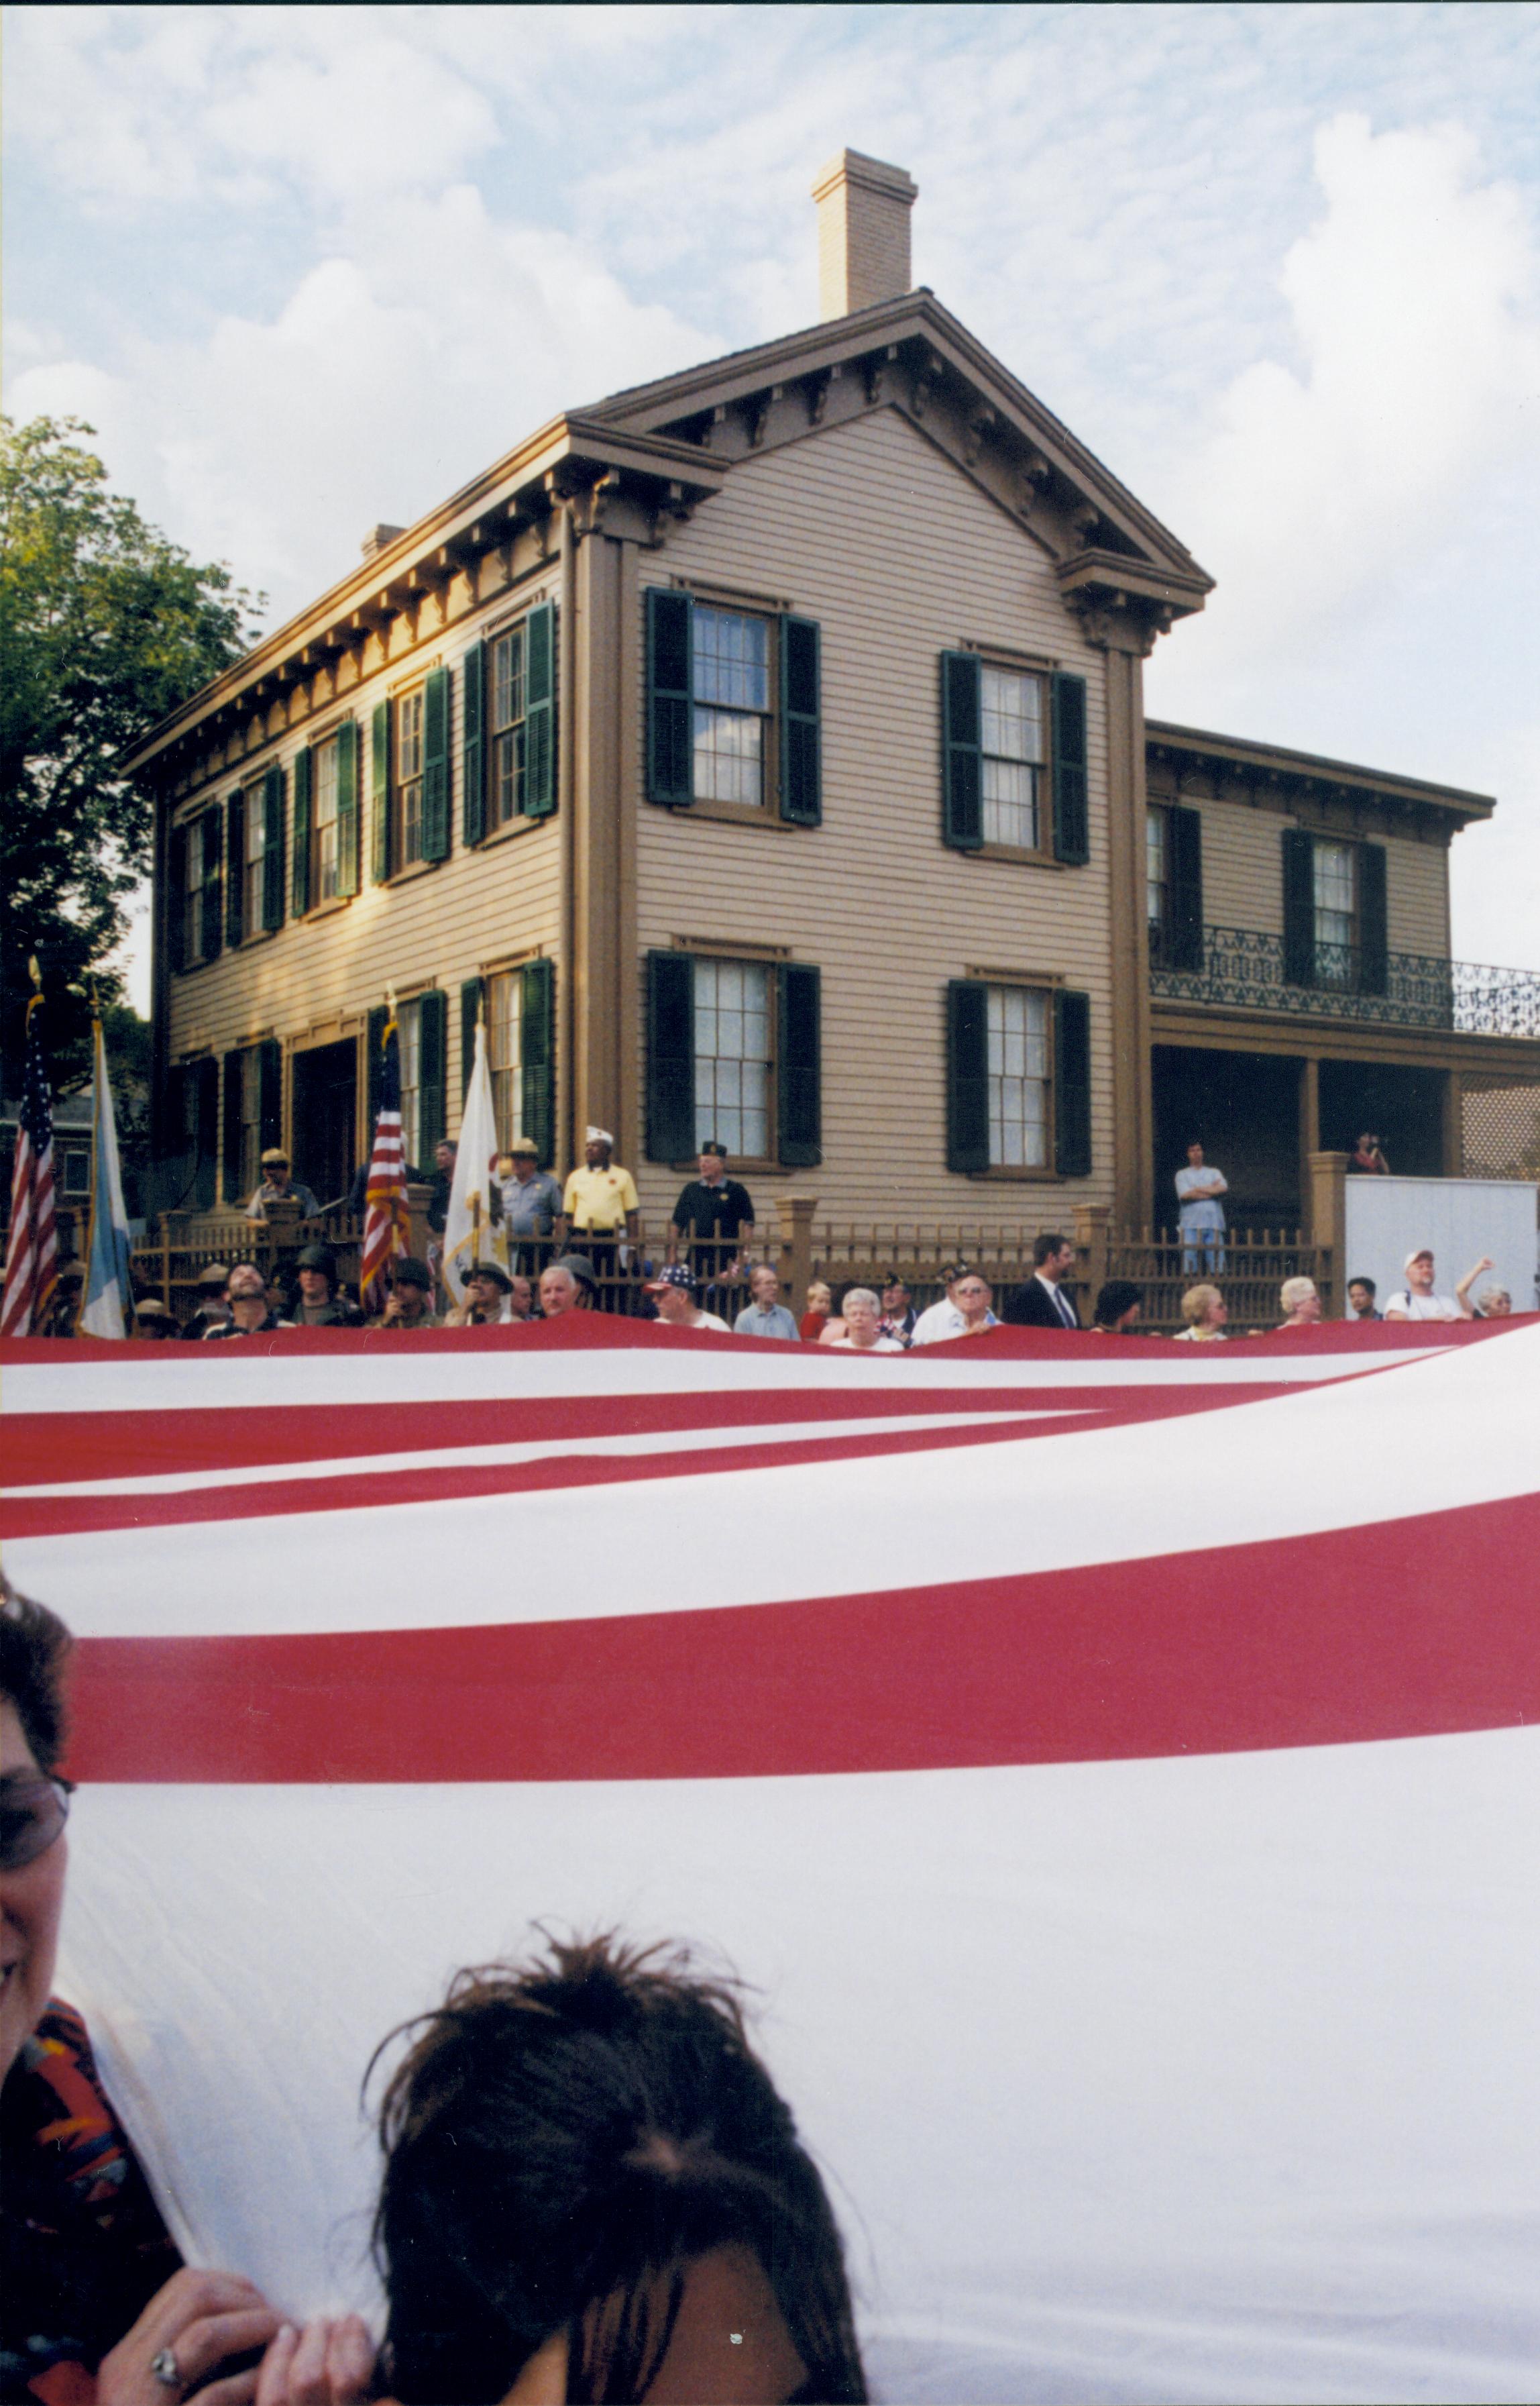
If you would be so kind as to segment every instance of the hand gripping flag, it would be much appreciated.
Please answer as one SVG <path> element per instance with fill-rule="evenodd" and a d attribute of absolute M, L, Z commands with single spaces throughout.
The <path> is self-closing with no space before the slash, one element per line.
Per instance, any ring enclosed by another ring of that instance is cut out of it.
<path fill-rule="evenodd" d="M 131 1332 L 134 1309 L 131 1272 L 131 1240 L 122 1190 L 116 1125 L 102 1023 L 98 1016 L 93 1023 L 92 1157 L 91 1235 L 88 1253 L 86 1295 L 78 1323 L 82 1335 L 105 1338 L 124 1337 Z"/>
<path fill-rule="evenodd" d="M 463 1300 L 467 1277 L 473 1263 L 505 1258 L 506 1245 L 490 1216 L 489 1203 L 498 1147 L 496 1119 L 486 1047 L 486 1029 L 478 1017 L 475 1028 L 473 1062 L 464 1099 L 454 1176 L 446 1212 L 444 1246 L 444 1280 L 458 1303 Z"/>
<path fill-rule="evenodd" d="M 299 1332 L 234 1348 L 13 1344 L 0 1357 L 5 1568 L 78 1631 L 71 1884 L 60 1991 L 81 2007 L 186 2250 L 259 2279 L 287 2315 L 371 2295 L 365 2236 L 378 2158 L 358 2108 L 362 2069 L 386 2031 L 440 1998 L 452 1970 L 528 1946 L 533 1925 L 695 1940 L 756 1988 L 769 2061 L 824 2168 L 848 2238 L 872 2385 L 891 2399 L 1532 2400 L 1540 2359 L 1540 1918 L 1533 1856 L 1540 1812 L 1540 1323 L 1329 1327 L 1209 1347 L 1011 1329 L 877 1360 L 574 1314 L 540 1327 L 423 1334 Z"/>
<path fill-rule="evenodd" d="M 26 1007 L 23 1087 L 12 1175 L 8 1236 L 3 1292 L 0 1295 L 0 1336 L 23 1337 L 42 1329 L 57 1281 L 57 1239 L 50 1091 L 41 1047 L 39 1015 L 43 998 L 35 960 L 30 965 L 36 990 Z"/>
<path fill-rule="evenodd" d="M 376 1314 L 385 1307 L 389 1260 L 409 1251 L 409 1218 L 403 1139 L 398 1026 L 393 1004 L 382 1035 L 377 1111 L 366 1187 L 366 1203 L 360 1264 L 360 1295 L 365 1310 Z"/>

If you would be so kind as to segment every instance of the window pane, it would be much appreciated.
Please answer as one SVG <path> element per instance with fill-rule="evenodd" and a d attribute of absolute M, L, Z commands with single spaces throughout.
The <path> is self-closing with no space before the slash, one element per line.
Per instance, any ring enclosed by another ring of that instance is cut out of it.
<path fill-rule="evenodd" d="M 1042 761 L 1042 683 L 1038 677 L 984 667 L 982 672 L 982 748 L 986 757 L 1040 765 Z"/>
<path fill-rule="evenodd" d="M 769 626 L 766 620 L 696 604 L 693 616 L 694 693 L 699 701 L 719 704 L 733 710 L 762 713 L 769 709 Z"/>
<path fill-rule="evenodd" d="M 698 962 L 695 972 L 696 1103 L 697 1144 L 717 1139 L 735 1155 L 764 1156 L 770 1153 L 770 969 L 754 964 Z"/>
<path fill-rule="evenodd" d="M 505 1151 L 516 1138 L 526 1133 L 521 1125 L 522 1097 L 522 980 L 516 972 L 493 977 L 488 983 L 487 1038 L 499 1146 Z"/>
<path fill-rule="evenodd" d="M 318 900 L 329 900 L 337 897 L 339 862 L 337 814 L 338 790 L 338 750 L 334 740 L 317 749 L 314 757 L 315 853 L 313 889 Z"/>
<path fill-rule="evenodd" d="M 985 842 L 1035 850 L 1038 843 L 1036 770 L 1022 763 L 985 757 L 982 764 L 982 831 Z"/>
<path fill-rule="evenodd" d="M 988 990 L 987 1029 L 991 1166 L 1035 1168 L 1046 1167 L 1048 1113 L 1048 997 L 1033 990 L 992 987 Z"/>
<path fill-rule="evenodd" d="M 759 806 L 763 798 L 763 722 L 757 717 L 697 707 L 694 715 L 694 788 L 697 798 Z"/>
<path fill-rule="evenodd" d="M 240 1054 L 240 1100 L 239 1191 L 242 1196 L 248 1195 L 261 1182 L 261 1055 L 257 1048 L 249 1048 Z"/>
<path fill-rule="evenodd" d="M 491 647 L 492 824 L 503 825 L 523 813 L 525 798 L 525 630 L 521 625 L 498 640 Z"/>
<path fill-rule="evenodd" d="M 399 1058 L 402 1092 L 403 1149 L 407 1165 L 417 1166 L 420 1127 L 420 1073 L 421 1069 L 420 1007 L 413 1003 L 402 1005 L 398 1012 Z"/>
<path fill-rule="evenodd" d="M 1355 849 L 1348 844 L 1317 841 L 1314 846 L 1314 873 L 1316 973 L 1322 983 L 1351 984 L 1353 973 Z"/>
<path fill-rule="evenodd" d="M 1151 926 L 1164 926 L 1168 873 L 1168 820 L 1164 809 L 1152 807 L 1147 812 L 1147 913 Z"/>

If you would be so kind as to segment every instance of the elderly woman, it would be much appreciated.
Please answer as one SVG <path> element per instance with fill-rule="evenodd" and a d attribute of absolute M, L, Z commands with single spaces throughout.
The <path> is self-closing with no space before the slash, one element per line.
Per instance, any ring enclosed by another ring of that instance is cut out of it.
<path fill-rule="evenodd" d="M 1180 1308 L 1185 1325 L 1177 1333 L 1176 1341 L 1202 1342 L 1224 1339 L 1226 1335 L 1227 1307 L 1218 1287 L 1208 1282 L 1200 1282 L 1189 1288 L 1182 1295 Z"/>
<path fill-rule="evenodd" d="M 864 2401 L 866 2395 L 841 2239 L 820 2174 L 751 2042 L 733 1990 L 693 1975 L 686 1963 L 599 1941 L 550 1946 L 548 1958 L 522 1970 L 498 1966 L 459 1974 L 443 2007 L 425 2018 L 383 2099 L 385 2169 L 374 2235 L 389 2309 L 381 2371 L 391 2399 L 410 2406 L 558 2406 L 572 2399 L 685 2406 L 685 2401 Z M 258 2406 L 341 2406 L 340 2343 L 360 2347 L 361 2328 L 346 2323 L 280 2336 L 264 2368 Z"/>
<path fill-rule="evenodd" d="M 906 1350 L 897 1338 L 883 1333 L 881 1299 L 873 1290 L 864 1287 L 854 1287 L 846 1291 L 841 1309 L 845 1333 L 823 1339 L 831 1349 L 883 1352 L 897 1352 Z"/>
<path fill-rule="evenodd" d="M 64 1739 L 62 1675 L 71 1642 L 62 1621 L 0 1581 L 0 2398 L 78 2406 L 170 2406 L 196 2387 L 204 2406 L 241 2406 L 255 2394 L 255 2370 L 217 2377 L 228 2359 L 261 2349 L 279 2328 L 278 2319 L 250 2283 L 227 2273 L 184 2270 L 99 2077 L 80 2016 L 50 1995 L 65 1875 L 69 1784 L 57 1775 Z"/>
<path fill-rule="evenodd" d="M 1279 1302 L 1285 1315 L 1279 1325 L 1280 1330 L 1308 1327 L 1321 1323 L 1322 1309 L 1320 1295 L 1313 1281 L 1307 1276 L 1295 1276 L 1282 1282 Z"/>

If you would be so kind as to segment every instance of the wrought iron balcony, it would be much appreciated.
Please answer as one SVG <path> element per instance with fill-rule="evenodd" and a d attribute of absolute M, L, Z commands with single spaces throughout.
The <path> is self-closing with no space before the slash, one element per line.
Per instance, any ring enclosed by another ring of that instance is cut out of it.
<path fill-rule="evenodd" d="M 1173 1001 L 1503 1037 L 1540 1038 L 1540 973 L 1394 952 L 1370 956 L 1355 946 L 1315 944 L 1307 982 L 1296 976 L 1303 964 L 1286 960 L 1283 937 L 1242 928 L 1207 926 L 1199 957 L 1179 962 L 1180 943 L 1151 928 L 1151 991 L 1155 998 Z"/>

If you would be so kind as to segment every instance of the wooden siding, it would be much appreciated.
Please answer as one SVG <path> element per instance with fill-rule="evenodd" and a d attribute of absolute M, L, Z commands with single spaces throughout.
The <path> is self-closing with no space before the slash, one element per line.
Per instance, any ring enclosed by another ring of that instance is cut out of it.
<path fill-rule="evenodd" d="M 822 626 L 824 825 L 817 828 L 732 824 L 638 803 L 638 947 L 668 947 L 678 937 L 784 947 L 823 969 L 823 1165 L 761 1180 L 760 1224 L 772 1224 L 776 1192 L 815 1192 L 827 1212 L 969 1222 L 995 1230 L 1065 1223 L 1076 1202 L 1109 1202 L 1112 1175 L 1105 657 L 1084 644 L 1043 550 L 893 409 L 883 409 L 734 467 L 726 489 L 641 563 L 643 584 L 687 578 L 784 601 Z M 962 644 L 1025 653 L 1088 680 L 1091 862 L 1079 870 L 965 856 L 941 843 L 938 656 Z M 1065 1182 L 952 1177 L 945 1168 L 945 984 L 979 967 L 1043 974 L 1092 996 L 1094 1175 Z M 649 1226 L 660 1225 L 680 1182 L 666 1167 L 636 1163 Z"/>
<path fill-rule="evenodd" d="M 451 853 L 439 864 L 414 867 L 385 886 L 370 882 L 370 725 L 373 709 L 403 681 L 401 658 L 372 644 L 373 669 L 282 741 L 233 773 L 225 767 L 176 807 L 175 821 L 181 824 L 255 779 L 276 760 L 286 773 L 285 925 L 277 933 L 254 937 L 207 965 L 168 979 L 167 1060 L 172 1063 L 206 1049 L 218 1054 L 272 1036 L 285 1046 L 285 1128 L 290 1130 L 289 1058 L 296 1049 L 362 1034 L 368 1014 L 392 986 L 403 998 L 435 984 L 448 996 L 445 1104 L 448 1133 L 459 1130 L 462 1082 L 459 986 L 492 962 L 538 951 L 556 957 L 560 940 L 559 834 L 556 819 L 495 836 L 471 853 L 461 843 L 462 661 L 470 644 L 555 592 L 555 573 L 445 627 L 443 642 L 418 650 L 411 663 L 414 676 L 440 664 L 451 669 Z M 360 725 L 360 892 L 346 902 L 319 907 L 299 923 L 290 916 L 293 759 L 304 744 L 323 741 L 346 714 Z M 359 1138 L 366 1144 L 360 1091 Z"/>

